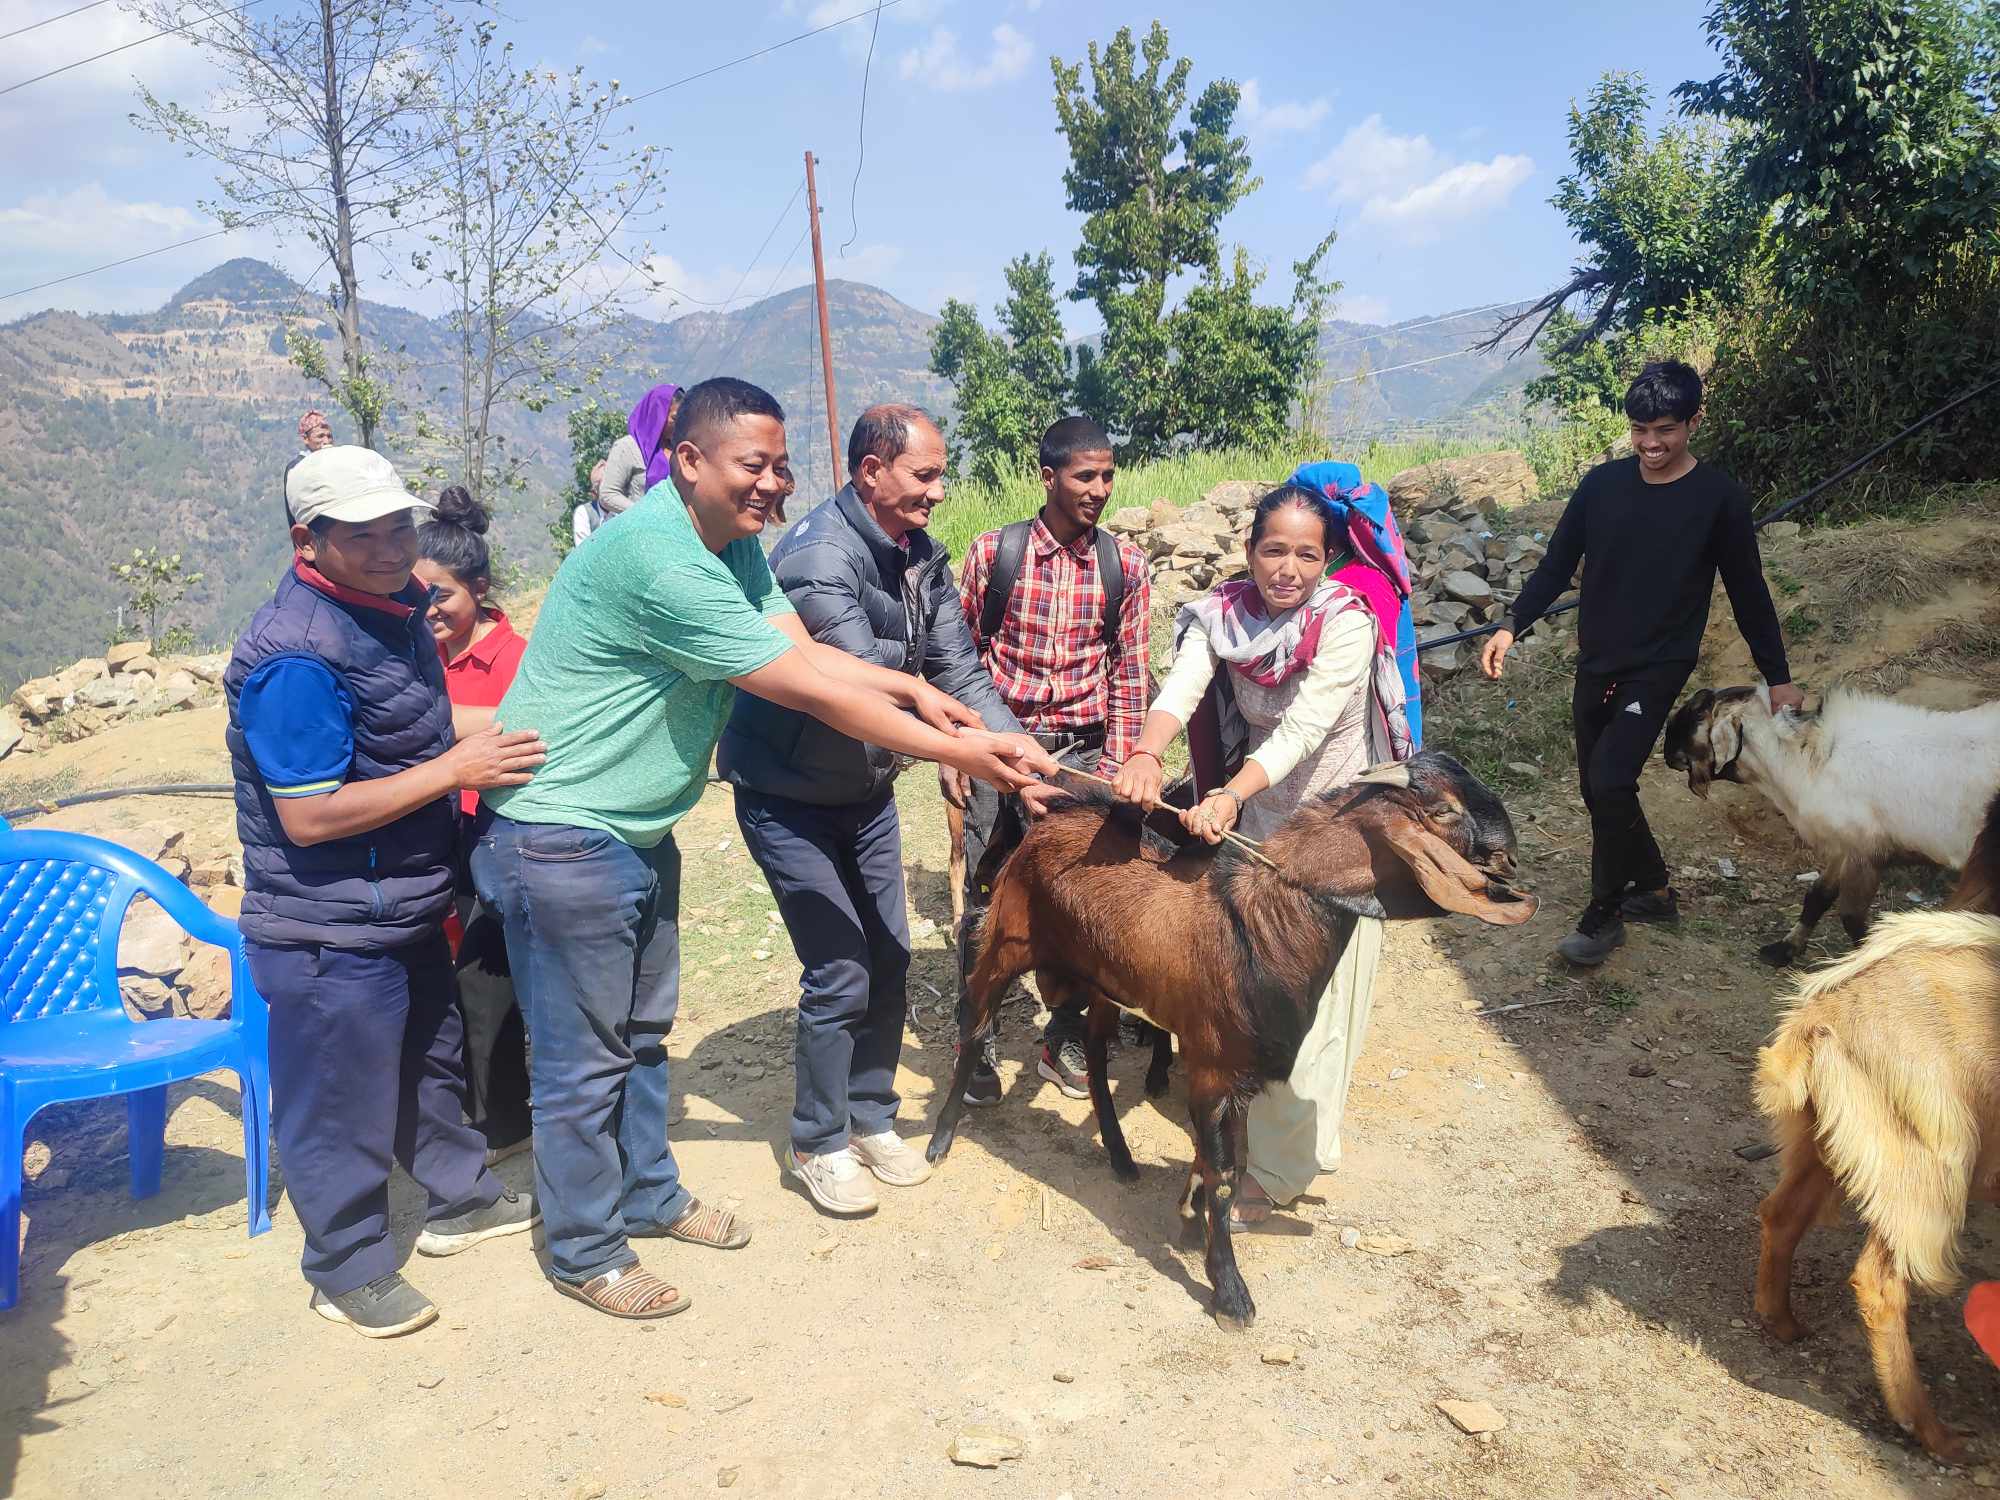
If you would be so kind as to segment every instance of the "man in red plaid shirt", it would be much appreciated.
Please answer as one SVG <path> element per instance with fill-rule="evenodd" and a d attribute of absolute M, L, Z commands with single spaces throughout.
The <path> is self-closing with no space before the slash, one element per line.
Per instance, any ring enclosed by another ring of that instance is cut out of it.
<path fill-rule="evenodd" d="M 1041 439 L 1039 458 L 1047 502 L 1010 549 L 1002 544 L 1012 527 L 981 534 L 969 547 L 960 576 L 961 597 L 973 638 L 1003 700 L 1025 729 L 1051 751 L 1068 744 L 1059 761 L 1113 778 L 1138 741 L 1149 693 L 1149 585 L 1145 554 L 1132 543 L 1098 530 L 1098 521 L 1109 502 L 1115 475 L 1111 440 L 1096 423 L 1080 415 L 1057 421 Z M 1073 1098 L 1088 1098 L 1081 1009 L 1054 1009 L 1044 1034 L 1037 1072 Z M 969 886 L 1001 812 L 1000 796 L 985 785 L 942 773 L 945 796 L 966 808 L 966 861 Z M 996 1043 L 989 1036 L 965 1097 L 968 1104 L 992 1104 L 1000 1098 Z M 996 620 L 987 597 L 998 559 L 1004 575 L 1009 551 L 1017 564 Z M 1115 622 L 1109 620 L 1102 571 L 1115 554 L 1121 567 Z M 984 905 L 984 893 L 971 888 L 966 903 L 974 910 Z"/>

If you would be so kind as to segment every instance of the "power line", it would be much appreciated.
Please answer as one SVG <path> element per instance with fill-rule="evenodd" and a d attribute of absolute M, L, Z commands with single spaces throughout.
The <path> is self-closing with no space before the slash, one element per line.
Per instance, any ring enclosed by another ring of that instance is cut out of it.
<path fill-rule="evenodd" d="M 34 76 L 0 88 L 0 98 L 36 83 L 161 38 L 181 34 L 201 24 L 240 14 L 266 0 L 248 0 L 245 4 L 238 6 L 231 10 L 203 14 L 199 18 L 176 27 L 164 29 L 121 45 L 104 50 Z"/>
<path fill-rule="evenodd" d="M 87 3 L 0 34 L 0 42 L 99 7 L 111 0 L 91 0 Z"/>
<path fill-rule="evenodd" d="M 857 129 L 857 163 L 850 188 L 850 206 L 851 232 L 849 239 L 839 249 L 843 257 L 847 248 L 858 238 L 858 185 L 865 162 L 865 125 L 872 60 L 878 34 L 882 3 L 877 3 L 864 68 Z"/>
<path fill-rule="evenodd" d="M 805 184 L 802 176 L 792 194 L 773 223 L 723 305 L 736 300 L 749 276 L 804 189 Z M 711 321 L 695 351 L 686 363 L 691 372 L 700 368 L 698 361 L 721 321 L 719 317 Z"/>
<path fill-rule="evenodd" d="M 1532 301 L 1534 298 L 1507 300 L 1449 315 L 1389 327 L 1370 334 L 1353 337 L 1328 345 L 1328 350 L 1341 348 L 1443 323 L 1452 322 Z"/>
<path fill-rule="evenodd" d="M 166 246 L 162 246 L 82 271 L 72 273 L 32 286 L 0 294 L 0 302 L 95 274 L 232 233 L 233 229 L 223 228 Z"/>
<path fill-rule="evenodd" d="M 1475 348 L 1470 347 L 1442 354 L 1338 378 L 1328 384 L 1337 385 L 1355 382 L 1459 357 L 1476 352 Z"/>
<path fill-rule="evenodd" d="M 632 104 L 648 99 L 724 70 L 761 57 L 832 30 L 871 14 L 871 10 L 864 9 L 731 60 L 630 97 L 620 103 Z M 874 13 L 901 4 L 905 0 L 884 0 L 874 8 Z"/>

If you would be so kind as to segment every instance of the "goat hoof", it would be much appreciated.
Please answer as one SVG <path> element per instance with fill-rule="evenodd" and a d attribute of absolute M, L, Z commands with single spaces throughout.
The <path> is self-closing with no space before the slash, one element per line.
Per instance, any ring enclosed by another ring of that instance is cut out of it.
<path fill-rule="evenodd" d="M 1788 1345 L 1800 1341 L 1808 1335 L 1809 1329 L 1788 1312 L 1781 1315 L 1760 1319 L 1767 1333 L 1777 1342 Z"/>
<path fill-rule="evenodd" d="M 1217 1325 L 1223 1332 L 1240 1333 L 1247 1331 L 1254 1325 L 1256 1317 L 1254 1306 L 1246 1305 L 1241 1312 L 1233 1312 L 1218 1306 L 1213 1309 L 1212 1315 Z"/>
<path fill-rule="evenodd" d="M 1914 1434 L 1928 1454 L 1940 1462 L 1953 1465 L 1963 1464 L 1967 1456 L 1967 1437 L 1933 1418 L 1915 1425 Z"/>
<path fill-rule="evenodd" d="M 1792 965 L 1795 955 L 1790 943 L 1786 941 L 1778 941 L 1759 948 L 1758 956 L 1761 961 L 1773 968 L 1782 969 Z"/>
<path fill-rule="evenodd" d="M 1141 1173 L 1135 1162 L 1129 1160 L 1122 1162 L 1112 1162 L 1112 1170 L 1115 1177 L 1120 1181 L 1127 1184 L 1132 1184 L 1139 1181 Z"/>
<path fill-rule="evenodd" d="M 1159 1098 L 1167 1092 L 1169 1087 L 1169 1080 L 1166 1076 L 1155 1077 L 1149 1074 L 1145 1079 L 1144 1088 L 1146 1095 L 1150 1098 Z"/>
<path fill-rule="evenodd" d="M 945 1135 L 935 1135 L 928 1144 L 925 1151 L 926 1160 L 933 1165 L 942 1161 L 949 1151 L 953 1143 L 952 1137 Z"/>

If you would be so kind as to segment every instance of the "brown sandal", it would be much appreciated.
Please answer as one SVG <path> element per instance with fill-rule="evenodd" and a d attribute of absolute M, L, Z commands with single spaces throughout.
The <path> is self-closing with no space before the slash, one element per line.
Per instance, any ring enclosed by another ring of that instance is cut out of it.
<path fill-rule="evenodd" d="M 669 1237 L 689 1243 L 717 1249 L 737 1249 L 748 1245 L 752 1232 L 732 1211 L 691 1199 L 688 1208 L 665 1232 Z"/>
<path fill-rule="evenodd" d="M 632 1320 L 648 1320 L 662 1318 L 684 1311 L 691 1303 L 691 1299 L 653 1273 L 634 1265 L 601 1275 L 581 1284 L 570 1283 L 554 1277 L 554 1285 L 559 1292 L 617 1318 Z"/>

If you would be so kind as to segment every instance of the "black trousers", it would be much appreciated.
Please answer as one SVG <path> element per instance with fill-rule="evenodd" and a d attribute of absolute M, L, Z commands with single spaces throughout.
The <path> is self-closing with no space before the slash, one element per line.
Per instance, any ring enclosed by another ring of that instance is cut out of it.
<path fill-rule="evenodd" d="M 458 959 L 458 982 L 467 1088 L 466 1112 L 470 1124 L 482 1134 L 489 1149 L 500 1150 L 530 1137 L 532 1126 L 525 1025 L 508 965 L 504 931 L 499 919 L 473 900 L 461 898 L 460 907 L 466 934 Z"/>
<path fill-rule="evenodd" d="M 1592 834 L 1592 905 L 1614 913 L 1626 891 L 1655 891 L 1669 884 L 1668 868 L 1646 819 L 1638 794 L 1639 778 L 1691 669 L 1680 666 L 1607 677 L 1578 673 L 1573 696 L 1573 721 L 1582 798 L 1590 815 Z"/>

